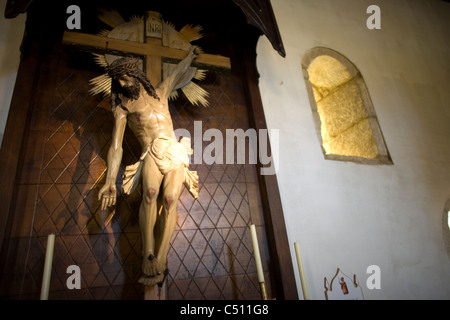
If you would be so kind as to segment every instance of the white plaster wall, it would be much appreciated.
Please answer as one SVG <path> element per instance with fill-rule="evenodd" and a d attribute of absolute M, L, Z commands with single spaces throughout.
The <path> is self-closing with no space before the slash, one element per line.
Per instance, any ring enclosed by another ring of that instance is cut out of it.
<path fill-rule="evenodd" d="M 296 240 L 300 242 L 309 291 L 312 299 L 324 299 L 324 276 L 330 281 L 338 267 L 349 276 L 356 274 L 366 299 L 450 299 L 450 260 L 445 249 L 442 233 L 442 214 L 446 200 L 450 197 L 450 59 L 450 4 L 437 0 L 313 0 L 271 0 L 287 54 L 286 59 L 279 56 L 265 37 L 261 37 L 257 49 L 257 61 L 260 74 L 260 86 L 268 127 L 280 130 L 280 153 L 278 179 L 300 298 L 302 298 L 293 244 Z M 321 151 L 301 70 L 301 60 L 306 51 L 316 46 L 324 46 L 336 50 L 351 60 L 360 70 L 367 84 L 394 165 L 381 165 L 375 166 L 325 160 Z M 366 26 L 367 6 L 377 4 L 381 9 L 381 30 L 369 30 Z M 371 265 L 378 265 L 381 269 L 381 290 L 368 290 L 366 268 Z"/>
<path fill-rule="evenodd" d="M 7 0 L 0 0 L 0 147 L 3 140 L 3 136 L 15 83 L 20 60 L 20 45 L 22 41 L 25 25 L 26 15 L 22 14 L 13 19 L 5 19 L 4 14 Z"/>

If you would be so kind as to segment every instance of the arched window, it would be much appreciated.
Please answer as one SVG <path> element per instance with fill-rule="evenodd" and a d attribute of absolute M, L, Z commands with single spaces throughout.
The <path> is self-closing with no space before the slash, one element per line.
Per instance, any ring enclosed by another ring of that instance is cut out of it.
<path fill-rule="evenodd" d="M 347 58 L 335 51 L 327 48 L 318 47 L 310 50 L 305 55 L 302 62 L 302 66 L 315 122 L 324 155 L 326 159 L 358 162 L 372 164 L 391 164 L 392 162 L 387 148 L 365 83 L 359 71 Z"/>

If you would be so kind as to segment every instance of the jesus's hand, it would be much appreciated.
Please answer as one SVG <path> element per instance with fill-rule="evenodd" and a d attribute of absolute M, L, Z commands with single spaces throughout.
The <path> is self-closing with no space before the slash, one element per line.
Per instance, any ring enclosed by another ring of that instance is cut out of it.
<path fill-rule="evenodd" d="M 101 199 L 101 210 L 105 210 L 107 207 L 114 206 L 116 203 L 116 188 L 115 184 L 105 184 L 101 189 L 99 192 L 98 197 L 99 202 Z"/>

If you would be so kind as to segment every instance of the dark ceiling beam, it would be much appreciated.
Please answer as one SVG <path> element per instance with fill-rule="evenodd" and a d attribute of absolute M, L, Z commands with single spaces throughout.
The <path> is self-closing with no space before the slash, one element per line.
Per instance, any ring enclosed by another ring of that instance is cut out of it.
<path fill-rule="evenodd" d="M 282 57 L 286 56 L 285 50 L 283 44 L 270 0 L 231 0 L 240 8 L 247 18 L 247 23 L 253 25 L 265 35 L 271 43 L 273 47 Z M 35 0 L 7 0 L 4 14 L 5 18 L 14 18 L 21 14 L 26 12 L 31 4 Z"/>

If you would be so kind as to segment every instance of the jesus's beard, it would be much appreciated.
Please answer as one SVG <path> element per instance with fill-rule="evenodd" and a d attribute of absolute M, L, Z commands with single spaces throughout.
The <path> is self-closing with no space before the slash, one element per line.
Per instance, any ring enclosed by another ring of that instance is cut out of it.
<path fill-rule="evenodd" d="M 127 98 L 131 100 L 136 100 L 139 98 L 140 92 L 140 84 L 138 80 L 136 79 L 134 79 L 134 83 L 130 86 L 121 87 L 121 93 Z"/>

